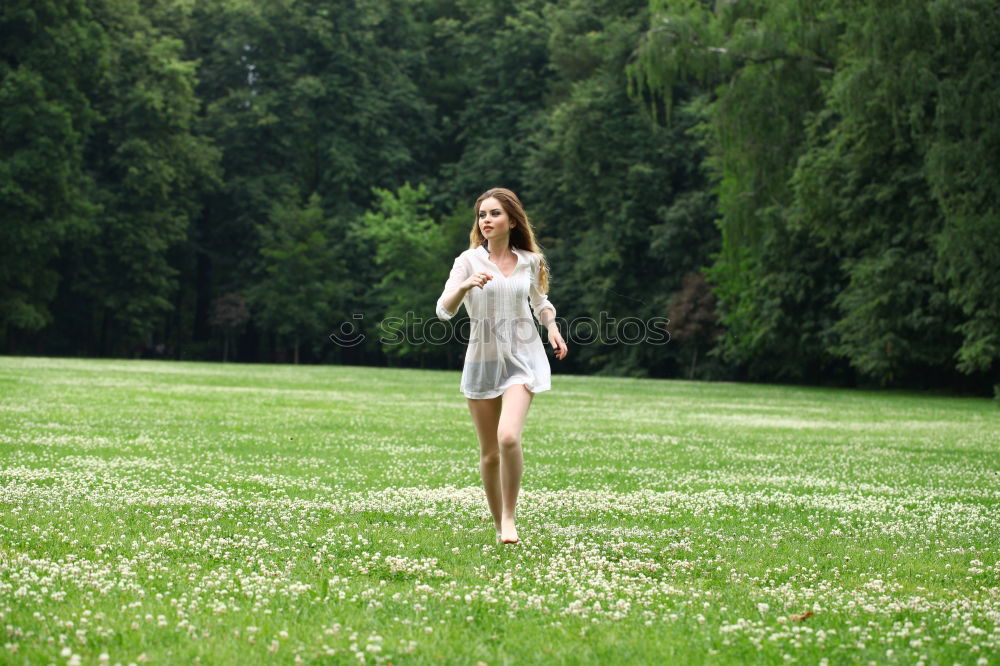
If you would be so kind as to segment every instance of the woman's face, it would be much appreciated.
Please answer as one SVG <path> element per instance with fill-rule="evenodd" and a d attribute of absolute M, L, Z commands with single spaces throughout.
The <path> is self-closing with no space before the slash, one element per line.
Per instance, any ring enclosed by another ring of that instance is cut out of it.
<path fill-rule="evenodd" d="M 500 203 L 496 198 L 490 197 L 481 202 L 478 214 L 478 222 L 480 230 L 487 239 L 490 239 L 507 236 L 512 228 L 507 214 Z"/>

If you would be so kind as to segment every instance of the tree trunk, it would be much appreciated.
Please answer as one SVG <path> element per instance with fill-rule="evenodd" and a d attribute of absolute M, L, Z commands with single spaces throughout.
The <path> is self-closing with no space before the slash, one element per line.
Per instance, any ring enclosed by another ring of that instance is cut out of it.
<path fill-rule="evenodd" d="M 688 379 L 692 381 L 696 366 L 698 354 L 698 348 L 699 347 L 695 346 L 694 353 L 691 366 L 689 371 L 689 375 Z"/>
<path fill-rule="evenodd" d="M 228 358 L 229 336 L 228 334 L 224 334 L 224 347 L 223 362 L 227 362 Z"/>
<path fill-rule="evenodd" d="M 193 339 L 196 341 L 211 340 L 211 333 L 208 321 L 211 298 L 212 270 L 211 260 L 205 252 L 199 250 L 196 254 L 196 273 L 194 294 L 195 300 L 193 331 Z"/>
<path fill-rule="evenodd" d="M 300 344 L 299 335 L 297 331 L 294 335 L 294 364 L 297 365 L 299 364 L 299 350 Z"/>
<path fill-rule="evenodd" d="M 109 311 L 105 308 L 102 313 L 101 326 L 99 341 L 100 356 L 107 357 L 110 355 L 110 339 L 111 335 L 110 331 L 111 325 L 111 320 Z"/>

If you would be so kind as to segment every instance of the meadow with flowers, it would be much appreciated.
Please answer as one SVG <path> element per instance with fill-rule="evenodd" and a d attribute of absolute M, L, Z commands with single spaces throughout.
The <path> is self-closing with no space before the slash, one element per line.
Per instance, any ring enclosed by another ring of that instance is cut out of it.
<path fill-rule="evenodd" d="M 524 432 L 525 473 L 517 520 L 522 543 L 498 547 L 480 483 L 475 435 L 456 372 L 333 366 L 286 366 L 0 357 L 0 662 L 9 664 L 274 663 L 393 664 L 805 663 L 1000 664 L 1000 409 L 995 401 L 908 393 L 555 375 L 552 391 L 535 396 Z"/>

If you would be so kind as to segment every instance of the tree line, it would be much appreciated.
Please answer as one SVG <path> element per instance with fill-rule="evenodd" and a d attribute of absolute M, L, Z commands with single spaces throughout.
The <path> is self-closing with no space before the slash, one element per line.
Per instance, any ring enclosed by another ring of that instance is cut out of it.
<path fill-rule="evenodd" d="M 371 0 L 338 4 L 308 0 L 10 0 L 0 14 L 0 215 L 0 345 L 8 353 L 460 367 L 463 343 L 434 329 L 434 306 L 455 255 L 467 246 L 474 198 L 489 186 L 508 186 L 522 197 L 553 270 L 550 295 L 573 339 L 563 371 L 638 376 L 987 389 L 998 379 L 1000 249 L 997 199 L 1000 91 L 994 66 L 1000 23 L 993 3 L 953 0 L 880 4 L 794 0 L 729 3 L 649 0 Z M 669 319 L 670 344 L 625 344 L 629 322 Z"/>

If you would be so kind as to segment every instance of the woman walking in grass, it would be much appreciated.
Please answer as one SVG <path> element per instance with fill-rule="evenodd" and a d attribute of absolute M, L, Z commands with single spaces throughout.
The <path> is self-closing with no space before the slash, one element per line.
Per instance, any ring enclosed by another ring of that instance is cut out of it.
<path fill-rule="evenodd" d="M 466 307 L 471 324 L 461 383 L 480 443 L 480 470 L 489 508 L 495 525 L 497 542 L 515 543 L 519 540 L 514 520 L 523 467 L 521 435 L 533 394 L 550 389 L 550 369 L 543 345 L 528 308 L 529 302 L 536 320 L 545 327 L 556 357 L 562 361 L 569 352 L 555 322 L 555 308 L 548 299 L 548 266 L 537 245 L 531 225 L 517 196 L 506 188 L 492 188 L 478 197 L 474 209 L 476 217 L 470 235 L 470 247 L 457 257 L 435 311 L 441 320 L 452 319 L 461 303 Z"/>

